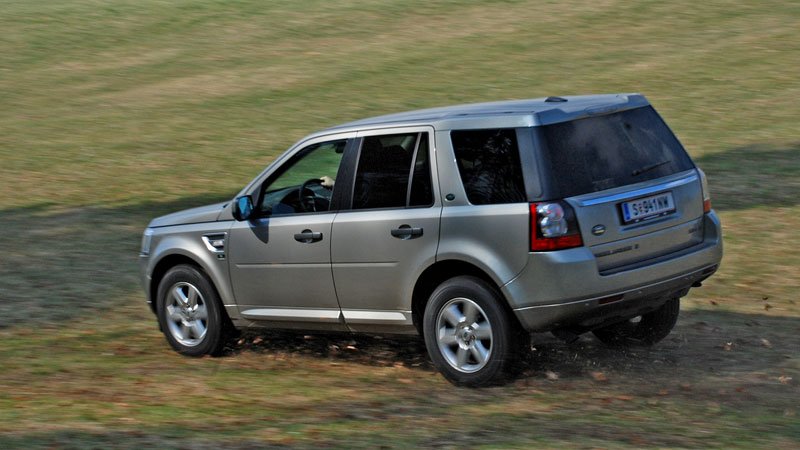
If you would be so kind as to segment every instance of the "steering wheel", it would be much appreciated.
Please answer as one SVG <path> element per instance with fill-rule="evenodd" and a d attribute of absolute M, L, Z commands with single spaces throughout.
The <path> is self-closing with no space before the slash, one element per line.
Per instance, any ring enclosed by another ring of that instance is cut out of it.
<path fill-rule="evenodd" d="M 304 212 L 316 212 L 316 202 L 317 196 L 309 186 L 316 184 L 320 185 L 322 184 L 322 180 L 318 178 L 311 178 L 304 182 L 300 187 L 298 191 L 299 201 L 300 206 Z"/>

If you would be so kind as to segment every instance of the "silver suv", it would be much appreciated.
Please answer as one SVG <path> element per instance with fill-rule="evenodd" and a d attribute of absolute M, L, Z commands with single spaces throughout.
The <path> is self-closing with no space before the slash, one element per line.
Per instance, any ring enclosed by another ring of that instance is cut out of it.
<path fill-rule="evenodd" d="M 458 385 L 481 386 L 502 379 L 520 352 L 530 348 L 530 332 L 551 331 L 567 340 L 589 331 L 602 341 L 614 345 L 657 343 L 671 331 L 679 314 L 679 299 L 716 271 L 722 255 L 721 225 L 711 206 L 705 176 L 642 94 L 563 97 L 457 106 L 395 114 L 353 122 L 309 135 L 286 151 L 229 202 L 187 210 L 153 220 L 144 233 L 141 251 L 142 278 L 147 298 L 171 347 L 189 356 L 219 353 L 229 330 L 256 327 L 384 333 L 418 333 L 423 336 L 432 361 L 445 377 Z"/>

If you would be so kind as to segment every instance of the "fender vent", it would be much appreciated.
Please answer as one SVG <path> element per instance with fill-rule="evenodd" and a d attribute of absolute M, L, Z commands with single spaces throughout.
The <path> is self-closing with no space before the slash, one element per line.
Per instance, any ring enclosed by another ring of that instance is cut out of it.
<path fill-rule="evenodd" d="M 215 253 L 223 253 L 225 250 L 225 243 L 226 233 L 215 233 L 213 234 L 207 234 L 202 236 L 202 239 L 206 247 L 211 251 Z"/>

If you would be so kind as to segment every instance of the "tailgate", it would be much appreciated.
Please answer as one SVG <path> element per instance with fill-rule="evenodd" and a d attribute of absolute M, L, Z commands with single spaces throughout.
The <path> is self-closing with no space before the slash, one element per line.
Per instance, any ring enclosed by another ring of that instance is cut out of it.
<path fill-rule="evenodd" d="M 637 263 L 678 251 L 700 243 L 703 236 L 702 221 L 703 211 L 700 178 L 695 170 L 689 170 L 666 177 L 617 188 L 574 197 L 567 199 L 575 210 L 585 245 L 590 248 L 596 258 L 599 272 Z"/>

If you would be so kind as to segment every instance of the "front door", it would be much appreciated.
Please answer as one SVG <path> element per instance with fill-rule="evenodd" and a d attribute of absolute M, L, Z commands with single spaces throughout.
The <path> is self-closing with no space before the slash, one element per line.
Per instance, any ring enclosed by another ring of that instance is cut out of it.
<path fill-rule="evenodd" d="M 344 150 L 350 140 L 344 137 L 340 139 L 312 141 L 270 174 L 255 193 L 256 210 L 251 220 L 234 223 L 230 231 L 228 254 L 232 284 L 237 303 L 244 318 L 272 322 L 302 322 L 307 325 L 318 324 L 323 328 L 343 327 L 332 276 L 330 255 L 333 219 L 336 213 L 332 207 L 335 182 Z"/>
<path fill-rule="evenodd" d="M 411 295 L 415 282 L 422 271 L 434 262 L 438 243 L 441 206 L 435 194 L 434 171 L 431 164 L 433 130 L 429 128 L 381 131 L 359 134 L 360 148 L 351 198 L 337 215 L 332 226 L 333 240 L 331 252 L 336 289 L 344 318 L 349 328 L 359 331 L 413 331 L 411 316 Z"/>

